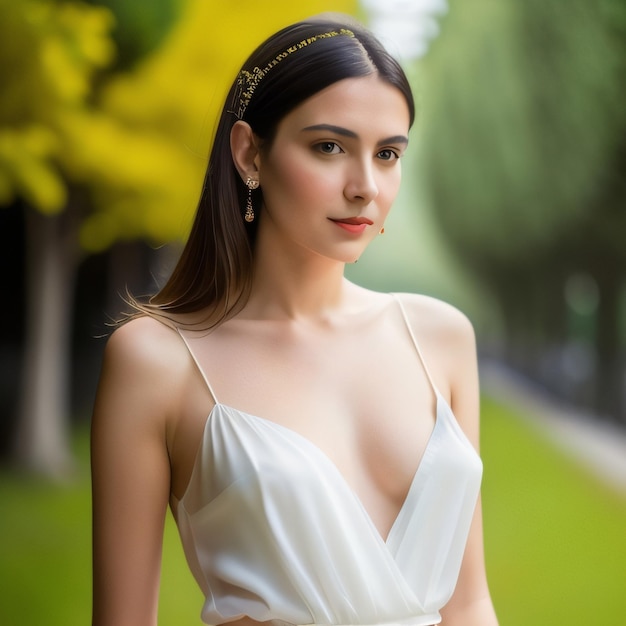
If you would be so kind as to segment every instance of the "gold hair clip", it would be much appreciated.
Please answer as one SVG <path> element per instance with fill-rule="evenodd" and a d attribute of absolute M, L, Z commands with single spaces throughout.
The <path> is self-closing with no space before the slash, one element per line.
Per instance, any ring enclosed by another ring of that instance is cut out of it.
<path fill-rule="evenodd" d="M 245 69 L 240 72 L 237 78 L 237 89 L 233 101 L 236 106 L 236 110 L 229 111 L 236 115 L 238 119 L 242 119 L 256 89 L 258 85 L 267 73 L 281 61 L 286 58 L 291 54 L 319 40 L 333 37 L 343 35 L 354 37 L 354 33 L 350 30 L 342 28 L 336 31 L 331 31 L 307 38 L 291 46 L 280 53 L 273 59 L 262 69 L 256 66 L 250 71 Z"/>

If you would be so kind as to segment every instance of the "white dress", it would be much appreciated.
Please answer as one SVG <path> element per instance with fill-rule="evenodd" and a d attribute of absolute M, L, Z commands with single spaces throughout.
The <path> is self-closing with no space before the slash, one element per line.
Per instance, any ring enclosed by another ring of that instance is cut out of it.
<path fill-rule="evenodd" d="M 208 624 L 220 624 L 248 616 L 254 620 L 303 625 L 432 625 L 441 622 L 440 611 L 454 591 L 481 482 L 482 463 L 423 365 L 437 396 L 435 425 L 404 503 L 386 538 L 382 537 L 363 506 L 332 461 L 319 447 L 289 428 L 220 403 L 204 377 L 215 402 L 208 418 L 188 487 L 176 507 L 177 523 L 188 563 L 205 596 L 201 619 Z M 420 359 L 424 361 L 399 300 L 406 326 Z"/>

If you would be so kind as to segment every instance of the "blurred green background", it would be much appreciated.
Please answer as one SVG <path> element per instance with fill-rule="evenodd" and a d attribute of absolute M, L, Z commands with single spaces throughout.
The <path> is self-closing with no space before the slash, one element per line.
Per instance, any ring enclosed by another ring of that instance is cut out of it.
<path fill-rule="evenodd" d="M 502 625 L 624 625 L 626 612 L 626 482 L 602 480 L 549 430 L 549 406 L 571 414 L 571 427 L 583 420 L 626 449 L 626 111 L 626 4 L 621 0 L 438 0 L 407 2 L 301 1 L 153 0 L 149 2 L 100 1 L 0 0 L 0 257 L 7 297 L 0 316 L 0 625 L 87 623 L 90 609 L 90 515 L 87 439 L 89 416 L 108 322 L 123 310 L 122 293 L 151 293 L 171 266 L 194 213 L 216 114 L 230 82 L 251 48 L 281 26 L 319 11 L 340 10 L 388 27 L 380 36 L 403 56 L 402 36 L 412 20 L 426 52 L 404 60 L 418 99 L 418 118 L 403 167 L 403 189 L 382 236 L 349 272 L 351 279 L 376 289 L 418 291 L 442 298 L 464 309 L 475 323 L 483 371 L 495 371 L 547 403 L 529 406 L 485 375 L 483 416 L 484 498 L 487 560 L 493 596 Z M 200 596 L 185 567 L 171 519 L 166 539 L 160 624 L 199 624 Z M 389 17 L 401 5 L 400 23 Z"/>

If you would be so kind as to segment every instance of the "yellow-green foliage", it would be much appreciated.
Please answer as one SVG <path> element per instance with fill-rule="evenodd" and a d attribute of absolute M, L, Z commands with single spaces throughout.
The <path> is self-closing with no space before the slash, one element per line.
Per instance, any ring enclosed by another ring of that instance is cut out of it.
<path fill-rule="evenodd" d="M 42 212 L 53 213 L 62 210 L 66 201 L 66 180 L 58 165 L 66 148 L 66 138 L 62 130 L 63 122 L 82 114 L 91 92 L 91 78 L 95 70 L 105 66 L 112 60 L 114 51 L 109 35 L 114 20 L 107 10 L 78 3 L 53 3 L 31 0 L 0 0 L 0 153 L 0 205 L 9 204 L 17 195 Z"/>

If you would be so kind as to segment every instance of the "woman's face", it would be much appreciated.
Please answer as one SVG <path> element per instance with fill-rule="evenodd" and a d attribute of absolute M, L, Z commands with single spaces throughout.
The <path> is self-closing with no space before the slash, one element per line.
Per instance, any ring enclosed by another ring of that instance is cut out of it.
<path fill-rule="evenodd" d="M 397 89 L 373 75 L 339 81 L 308 99 L 287 115 L 279 124 L 271 147 L 258 156 L 257 163 L 265 207 L 260 216 L 258 242 L 270 243 L 273 254 L 282 248 L 288 253 L 319 255 L 343 262 L 354 262 L 381 229 L 397 194 L 401 178 L 400 158 L 408 145 L 409 111 L 403 94 Z"/>

